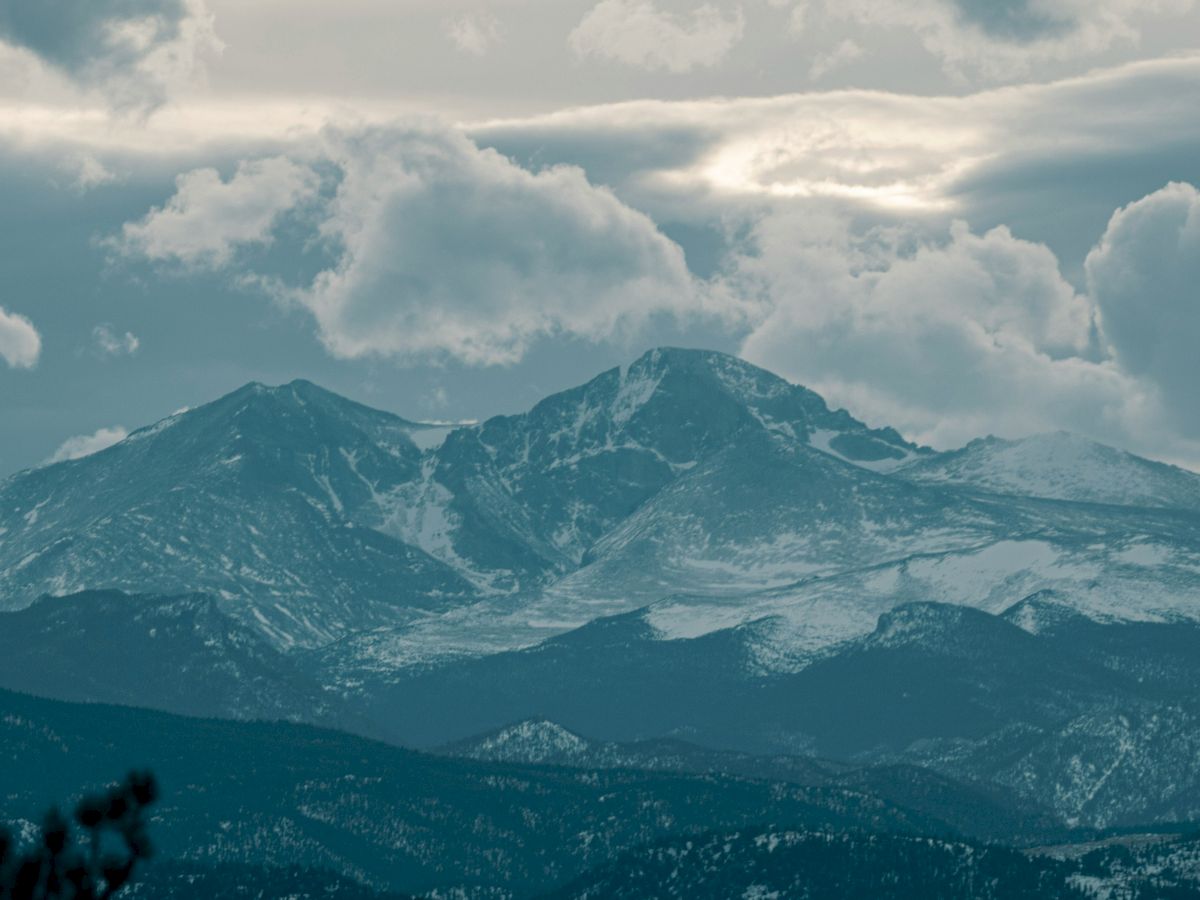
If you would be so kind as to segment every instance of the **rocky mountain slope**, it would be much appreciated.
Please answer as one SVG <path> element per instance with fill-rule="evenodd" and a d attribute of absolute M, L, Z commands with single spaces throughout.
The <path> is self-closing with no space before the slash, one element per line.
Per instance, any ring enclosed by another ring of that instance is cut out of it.
<path fill-rule="evenodd" d="M 0 767 L 1 816 L 20 833 L 33 830 L 50 798 L 72 797 L 103 784 L 132 764 L 154 770 L 163 790 L 150 822 L 161 859 L 194 863 L 323 868 L 381 890 L 472 897 L 525 897 L 549 890 L 646 842 L 714 827 L 739 828 L 762 822 L 826 830 L 877 829 L 901 833 L 946 833 L 946 825 L 857 791 L 775 784 L 732 777 L 623 770 L 575 770 L 495 764 L 427 756 L 336 732 L 292 725 L 191 719 L 131 708 L 67 704 L 0 691 L 0 757 L 38 763 Z"/>
<path fill-rule="evenodd" d="M 400 621 L 409 609 L 447 606 L 472 596 L 472 587 L 460 574 L 418 549 L 369 526 L 382 523 L 374 493 L 418 476 L 422 453 L 411 438 L 420 428 L 394 416 L 365 408 L 302 381 L 276 389 L 252 384 L 209 405 L 172 416 L 95 455 L 21 473 L 0 484 L 0 605 L 20 609 L 43 595 L 107 588 L 159 594 L 202 591 L 216 595 L 230 612 L 255 625 L 280 645 L 323 643 L 350 629 Z"/>
<path fill-rule="evenodd" d="M 127 595 L 116 591 L 92 591 L 61 598 L 46 598 L 21 611 L 0 613 L 0 685 L 10 689 L 67 700 L 134 705 L 175 711 L 181 714 L 246 719 L 286 719 L 371 731 L 367 724 L 330 700 L 314 677 L 295 658 L 281 653 L 256 630 L 225 614 L 211 595 L 195 594 L 176 596 Z"/>
<path fill-rule="evenodd" d="M 79 700 L 131 702 L 219 716 L 305 718 L 430 748 L 539 715 L 603 742 L 678 739 L 724 752 L 833 757 L 859 771 L 918 764 L 949 778 L 1006 790 L 1065 819 L 1098 826 L 1200 816 L 1195 773 L 1200 604 L 1200 476 L 1065 435 L 977 443 L 939 454 L 829 408 L 818 395 L 725 354 L 662 348 L 516 414 L 460 427 L 430 426 L 364 407 L 302 381 L 276 388 L 251 385 L 198 409 L 179 413 L 89 457 L 19 473 L 0 483 L 0 608 L 8 610 L 0 684 Z"/>
<path fill-rule="evenodd" d="M 716 832 L 696 838 L 677 838 L 633 851 L 612 864 L 587 875 L 551 896 L 564 900 L 637 900 L 648 897 L 685 900 L 721 900 L 725 898 L 845 898 L 849 900 L 1080 900 L 1088 900 L 1089 895 L 1072 881 L 1072 866 L 1050 860 L 1033 859 L 1011 849 L 888 835 L 825 834 L 791 830 L 758 829 L 733 832 Z"/>
<path fill-rule="evenodd" d="M 992 785 L 1070 822 L 1100 826 L 1200 819 L 1200 776 L 1194 762 L 1200 752 L 1200 626 L 1189 623 L 1096 623 L 1046 595 L 1030 598 L 1000 616 L 952 604 L 912 604 L 883 615 L 872 634 L 849 641 L 795 672 L 756 672 L 749 664 L 758 641 L 754 626 L 739 626 L 690 639 L 660 640 L 640 613 L 605 619 L 533 648 L 416 671 L 368 687 L 372 708 L 401 726 L 406 740 L 427 744 L 534 716 L 545 716 L 576 733 L 619 743 L 664 736 L 745 753 L 812 755 L 866 765 L 916 764 L 971 783 Z"/>
<path fill-rule="evenodd" d="M 1099 618 L 1160 620 L 1196 616 L 1200 590 L 1200 477 L 1061 435 L 1021 442 L 982 441 L 947 455 L 912 446 L 890 429 L 872 429 L 808 391 L 725 354 L 663 348 L 541 402 L 527 413 L 451 429 L 421 425 L 344 400 L 303 381 L 273 389 L 253 384 L 204 407 L 175 415 L 96 455 L 19 474 L 0 484 L 0 604 L 16 610 L 43 595 L 100 588 L 156 593 L 210 592 L 225 612 L 259 629 L 279 647 L 323 647 L 346 637 L 347 664 L 391 668 L 527 646 L 605 616 L 654 605 L 653 626 L 669 638 L 774 616 L 773 638 L 760 649 L 760 665 L 796 666 L 820 649 L 870 631 L 879 615 L 902 601 L 967 603 L 996 613 L 1037 590 L 1053 588 L 1071 604 Z"/>

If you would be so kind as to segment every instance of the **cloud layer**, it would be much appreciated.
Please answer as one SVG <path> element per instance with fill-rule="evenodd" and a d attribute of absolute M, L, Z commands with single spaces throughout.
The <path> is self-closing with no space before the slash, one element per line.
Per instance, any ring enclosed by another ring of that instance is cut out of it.
<path fill-rule="evenodd" d="M 10 313 L 0 306 L 0 359 L 3 359 L 9 368 L 31 368 L 36 365 L 41 352 L 42 342 L 40 334 L 29 319 L 16 313 Z"/>

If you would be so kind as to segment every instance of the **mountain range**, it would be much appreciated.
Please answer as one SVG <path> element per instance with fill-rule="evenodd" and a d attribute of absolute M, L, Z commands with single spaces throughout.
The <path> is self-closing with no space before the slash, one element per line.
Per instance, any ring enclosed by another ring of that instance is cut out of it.
<path fill-rule="evenodd" d="M 156 423 L 93 455 L 17 473 L 0 482 L 0 687 L 62 700 L 143 706 L 191 716 L 306 723 L 438 753 L 446 764 L 505 764 L 760 780 L 810 791 L 855 791 L 978 840 L 1074 828 L 1138 827 L 1200 820 L 1200 475 L 1065 434 L 977 441 L 940 453 L 829 407 L 819 395 L 727 354 L 665 347 L 542 401 L 527 412 L 461 425 L 416 422 L 363 406 L 302 380 L 276 388 L 256 384 Z M 966 810 L 992 810 L 1002 826 L 987 833 Z M 408 892 L 414 885 L 392 878 L 376 886 Z"/>

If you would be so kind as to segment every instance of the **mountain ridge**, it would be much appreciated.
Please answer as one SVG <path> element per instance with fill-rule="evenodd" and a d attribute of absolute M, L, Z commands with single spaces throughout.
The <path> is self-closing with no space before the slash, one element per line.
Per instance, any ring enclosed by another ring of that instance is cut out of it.
<path fill-rule="evenodd" d="M 985 440 L 942 454 L 909 443 L 893 430 L 870 428 L 808 390 L 732 356 L 711 351 L 660 348 L 536 404 L 527 412 L 456 427 L 425 425 L 348 400 L 302 379 L 274 388 L 252 383 L 204 406 L 168 417 L 93 456 L 21 473 L 0 484 L 0 608 L 17 609 L 43 595 L 99 588 L 163 594 L 203 591 L 281 648 L 311 649 L 367 633 L 381 652 L 419 664 L 447 653 L 480 653 L 532 644 L 597 618 L 648 605 L 663 636 L 695 630 L 694 621 L 776 619 L 775 643 L 762 658 L 803 662 L 805 655 L 868 630 L 894 604 L 923 598 L 1000 610 L 1039 590 L 1056 590 L 1066 604 L 1098 618 L 1195 617 L 1200 603 L 1200 477 L 1102 447 L 1103 466 L 1084 470 L 1062 488 L 1063 456 L 1030 470 L 1038 443 Z M 978 474 L 995 452 L 1020 456 L 989 481 Z M 1116 483 L 1137 506 L 1094 503 Z"/>

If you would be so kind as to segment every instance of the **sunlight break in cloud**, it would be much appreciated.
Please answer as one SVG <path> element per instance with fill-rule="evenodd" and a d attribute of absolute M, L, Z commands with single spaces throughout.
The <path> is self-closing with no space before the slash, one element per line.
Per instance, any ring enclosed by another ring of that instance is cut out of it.
<path fill-rule="evenodd" d="M 0 306 L 0 356 L 10 368 L 31 368 L 37 364 L 41 351 L 42 343 L 40 335 L 30 320 L 22 315 L 8 312 Z"/>
<path fill-rule="evenodd" d="M 713 66 L 722 60 L 743 35 L 746 20 L 739 6 L 728 17 L 712 4 L 699 5 L 688 17 L 660 11 L 648 0 L 603 0 L 590 11 L 569 36 L 568 44 L 579 58 L 597 57 L 644 69 L 684 73 L 696 68 Z"/>
<path fill-rule="evenodd" d="M 124 440 L 128 436 L 128 432 L 123 426 L 117 426 L 100 428 L 94 434 L 74 436 L 64 441 L 50 458 L 46 460 L 46 464 L 50 464 L 79 459 L 99 452 Z"/>

